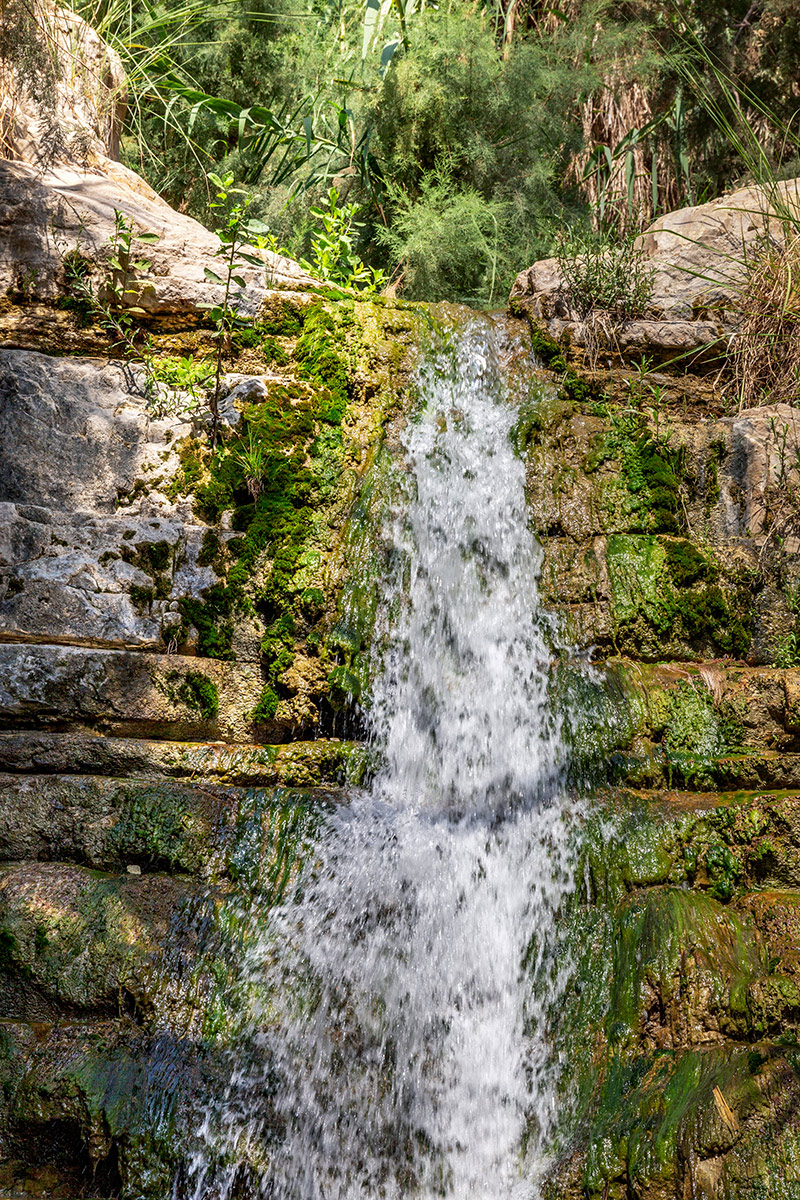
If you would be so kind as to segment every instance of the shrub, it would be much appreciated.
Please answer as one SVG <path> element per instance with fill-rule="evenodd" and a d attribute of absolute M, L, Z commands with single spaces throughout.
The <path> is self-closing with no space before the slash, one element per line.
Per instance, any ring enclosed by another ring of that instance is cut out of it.
<path fill-rule="evenodd" d="M 435 170 L 423 178 L 420 193 L 415 199 L 410 193 L 394 188 L 389 191 L 395 206 L 392 227 L 375 231 L 402 270 L 405 294 L 411 298 L 432 300 L 485 298 L 491 304 L 507 281 L 498 271 L 498 253 L 501 227 L 504 221 L 505 206 L 502 202 L 485 201 L 475 190 L 459 191 L 447 171 Z"/>
<path fill-rule="evenodd" d="M 640 316 L 645 312 L 653 291 L 653 269 L 635 239 L 604 230 L 596 231 L 574 226 L 562 234 L 558 240 L 556 257 L 570 306 L 579 317 L 585 318 L 593 311 L 601 311 L 619 320 Z"/>

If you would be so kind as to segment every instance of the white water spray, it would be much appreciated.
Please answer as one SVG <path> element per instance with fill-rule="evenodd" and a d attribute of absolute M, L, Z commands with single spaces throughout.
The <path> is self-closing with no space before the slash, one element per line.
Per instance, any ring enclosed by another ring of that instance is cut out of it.
<path fill-rule="evenodd" d="M 572 884 L 567 802 L 559 788 L 564 760 L 559 721 L 547 692 L 550 655 L 536 588 L 540 552 L 527 526 L 523 467 L 509 436 L 517 414 L 505 395 L 492 325 L 478 320 L 459 336 L 456 350 L 430 363 L 419 379 L 426 406 L 405 436 L 412 493 L 395 535 L 404 565 L 388 598 L 382 639 L 388 646 L 374 692 L 371 725 L 385 764 L 371 789 L 331 816 L 320 843 L 318 865 L 299 900 L 271 913 L 269 932 L 253 946 L 247 966 L 251 982 L 271 1001 L 251 1014 L 252 1028 L 222 1104 L 209 1109 L 193 1171 L 193 1200 L 233 1196 L 244 1160 L 255 1167 L 257 1195 L 282 1200 L 434 1200 L 499 1200 L 534 1197 L 554 1129 L 558 1072 L 547 1039 L 548 1017 L 569 979 L 568 965 L 555 954 L 555 917 Z M 227 1165 L 211 1168 L 211 1147 L 227 1156 Z"/>

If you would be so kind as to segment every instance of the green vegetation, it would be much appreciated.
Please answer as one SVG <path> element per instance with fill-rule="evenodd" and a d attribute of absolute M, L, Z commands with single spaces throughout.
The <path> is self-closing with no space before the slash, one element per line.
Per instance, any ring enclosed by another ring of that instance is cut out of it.
<path fill-rule="evenodd" d="M 252 216 L 264 222 L 264 246 L 284 246 L 336 285 L 373 286 L 386 276 L 413 298 L 457 298 L 492 304 L 505 294 L 516 271 L 560 245 L 578 296 L 617 311 L 641 309 L 647 290 L 627 237 L 662 212 L 720 194 L 745 174 L 773 186 L 797 158 L 794 93 L 800 13 L 796 0 L 765 0 L 754 9 L 743 0 L 679 4 L 668 14 L 653 0 L 631 7 L 612 0 L 575 0 L 565 6 L 544 1 L 521 7 L 510 0 L 386 6 L 352 0 L 327 8 L 309 0 L 225 0 L 214 7 L 190 0 L 161 8 L 136 0 L 70 2 L 121 55 L 131 99 L 122 141 L 124 157 L 171 201 L 211 223 L 215 198 L 207 179 L 233 176 L 247 192 Z M 60 70 L 45 19 L 21 0 L 6 0 L 0 46 L 0 70 L 19 70 L 46 117 L 45 148 L 56 154 L 73 136 L 51 116 Z"/>
<path fill-rule="evenodd" d="M 138 302 L 153 287 L 146 279 L 152 264 L 146 257 L 134 258 L 135 243 L 152 244 L 158 241 L 158 235 L 148 231 L 136 230 L 132 220 L 116 207 L 114 229 L 109 238 L 109 253 L 103 264 L 103 276 L 98 286 L 92 280 L 92 263 L 77 249 L 68 252 L 62 259 L 62 268 L 66 306 L 76 311 L 84 324 L 91 318 L 97 321 L 107 334 L 113 348 L 144 364 L 146 391 L 151 389 L 150 358 L 146 347 L 142 347 L 136 321 L 145 312 Z"/>
<path fill-rule="evenodd" d="M 272 382 L 267 393 L 244 406 L 238 423 L 215 449 L 190 437 L 178 449 L 181 467 L 170 488 L 173 498 L 191 491 L 198 514 L 210 524 L 199 551 L 199 564 L 212 567 L 219 579 L 198 598 L 181 598 L 182 627 L 174 633 L 178 646 L 184 645 L 194 627 L 198 655 L 233 660 L 236 623 L 244 623 L 259 639 L 263 689 L 249 717 L 260 726 L 272 723 L 282 702 L 302 692 L 291 718 L 298 722 L 323 696 L 336 706 L 343 702 L 339 667 L 351 670 L 334 609 L 337 591 L 329 583 L 331 565 L 338 571 L 339 530 L 351 541 L 353 520 L 361 527 L 356 499 L 357 474 L 352 462 L 351 425 L 366 433 L 366 441 L 359 441 L 359 470 L 362 446 L 379 446 L 382 423 L 394 399 L 404 347 L 411 330 L 428 324 L 425 315 L 373 301 L 320 299 L 302 308 L 301 334 L 297 338 L 297 313 L 282 307 L 252 328 L 245 354 L 259 356 L 276 335 L 288 341 L 287 328 L 297 339 L 287 355 L 285 382 Z M 366 404 L 357 382 L 360 361 L 370 361 L 370 391 Z M 348 548 L 349 574 L 367 552 Z M 370 581 L 370 601 L 358 601 L 366 612 L 373 613 L 376 579 Z M 369 568 L 376 577 L 380 564 L 376 558 Z"/>
<path fill-rule="evenodd" d="M 630 236 L 613 229 L 584 229 L 577 225 L 565 230 L 559 237 L 557 244 L 557 259 L 571 309 L 583 319 L 595 309 L 618 320 L 644 315 L 653 289 L 653 270 L 643 252 Z"/>
<path fill-rule="evenodd" d="M 176 675 L 169 677 L 175 684 L 175 693 L 177 697 L 206 720 L 213 720 L 217 717 L 219 709 L 219 697 L 217 685 L 201 672 L 190 672 L 182 678 Z"/>
<path fill-rule="evenodd" d="M 670 448 L 667 442 L 656 437 L 644 415 L 636 411 L 625 410 L 611 415 L 611 427 L 597 453 L 587 465 L 588 469 L 609 458 L 617 460 L 628 494 L 627 510 L 636 516 L 641 530 L 668 533 L 678 532 L 682 526 L 679 495 L 680 480 L 683 470 L 683 450 Z M 674 549 L 673 556 L 680 553 Z"/>
<path fill-rule="evenodd" d="M 746 585 L 722 581 L 718 562 L 688 541 L 632 534 L 613 534 L 608 538 L 607 556 L 612 595 L 612 616 L 620 636 L 645 657 L 662 658 L 667 640 L 685 643 L 689 654 L 704 646 L 710 646 L 723 654 L 738 658 L 746 655 L 752 636 L 752 600 Z"/>
<path fill-rule="evenodd" d="M 219 430 L 219 407 L 222 364 L 226 346 L 230 343 L 234 329 L 243 322 L 239 310 L 245 301 L 247 283 L 241 272 L 248 264 L 263 268 L 263 261 L 246 249 L 255 237 L 266 229 L 263 223 L 254 221 L 248 214 L 251 198 L 243 188 L 234 187 L 234 175 L 229 173 L 222 177 L 212 172 L 208 176 L 208 181 L 216 190 L 209 207 L 215 215 L 223 218 L 215 230 L 220 242 L 215 254 L 221 265 L 222 275 L 208 267 L 204 268 L 207 281 L 224 289 L 221 302 L 208 305 L 209 315 L 215 326 L 217 347 L 213 390 L 208 398 L 212 418 L 211 439 L 212 448 L 217 445 Z"/>

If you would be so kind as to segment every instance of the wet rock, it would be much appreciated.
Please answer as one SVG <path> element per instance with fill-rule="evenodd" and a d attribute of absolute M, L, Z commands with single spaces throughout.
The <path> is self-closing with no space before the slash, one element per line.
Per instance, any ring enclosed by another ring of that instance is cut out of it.
<path fill-rule="evenodd" d="M 253 725 L 249 715 L 257 703 L 263 684 L 259 664 L 200 660 L 190 657 L 48 645 L 0 643 L 0 718 L 6 723 L 62 724 L 66 722 L 100 727 L 109 732 L 122 731 L 133 736 L 216 737 L 226 740 L 244 740 Z"/>
<path fill-rule="evenodd" d="M 791 408 L 781 405 L 746 411 L 734 416 L 698 422 L 670 414 L 668 438 L 659 432 L 659 423 L 617 403 L 592 405 L 562 404 L 554 421 L 539 421 L 527 436 L 527 489 L 535 527 L 544 547 L 542 586 L 544 598 L 563 615 L 568 639 L 580 646 L 592 645 L 646 658 L 746 657 L 749 661 L 770 662 L 793 631 L 792 590 L 798 563 L 789 534 L 800 427 Z"/>
<path fill-rule="evenodd" d="M 158 776 L 188 778 L 239 786 L 266 786 L 309 787 L 352 783 L 358 786 L 375 764 L 364 744 L 323 738 L 310 742 L 296 741 L 278 745 L 232 744 L 159 740 L 101 735 L 73 730 L 61 732 L 27 729 L 0 732 L 0 770 L 19 773 L 37 772 L 120 776 L 143 778 Z"/>
<path fill-rule="evenodd" d="M 70 861 L 108 872 L 139 874 L 163 871 L 216 880 L 241 872 L 236 866 L 246 841 L 260 869 L 267 869 L 271 850 L 259 838 L 267 838 L 273 822 L 313 821 L 333 803 L 342 803 L 343 796 L 334 788 L 315 788 L 306 790 L 237 788 L 209 783 L 181 783 L 161 778 L 140 780 L 80 775 L 50 775 L 0 776 L 0 859 L 6 862 Z"/>
<path fill-rule="evenodd" d="M 148 1008 L 155 985 L 152 973 L 177 913 L 192 891 L 185 882 L 167 876 L 147 875 L 140 878 L 101 874 L 67 864 L 25 863 L 0 868 L 0 922 L 4 971 L 12 977 L 12 984 L 2 988 L 2 1016 L 7 1019 L 50 1020 L 54 1012 L 89 1010 L 99 1013 L 115 1013 L 128 1002 Z"/>

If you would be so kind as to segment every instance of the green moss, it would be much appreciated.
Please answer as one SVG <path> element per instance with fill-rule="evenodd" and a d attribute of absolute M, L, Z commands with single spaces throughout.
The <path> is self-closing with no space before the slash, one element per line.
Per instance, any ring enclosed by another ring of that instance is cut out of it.
<path fill-rule="evenodd" d="M 296 345 L 295 357 L 299 364 L 301 377 L 317 385 L 321 390 L 319 398 L 319 414 L 321 419 L 336 424 L 340 422 L 346 410 L 350 397 L 350 373 L 348 359 L 341 351 L 341 337 L 343 330 L 353 323 L 352 308 L 345 302 L 340 302 L 335 311 L 336 317 L 323 303 L 316 303 L 307 311 L 302 335 Z"/>
<path fill-rule="evenodd" d="M 218 522 L 223 512 L 232 512 L 234 530 L 241 536 L 231 539 L 223 552 L 216 534 L 208 532 L 200 554 L 223 578 L 198 599 L 180 602 L 185 626 L 192 623 L 198 631 L 200 654 L 227 658 L 232 656 L 233 622 L 236 611 L 255 611 L 267 629 L 262 643 L 267 691 L 280 696 L 280 679 L 293 661 L 298 639 L 308 636 L 324 615 L 325 596 L 314 580 L 319 553 L 312 550 L 320 516 L 341 489 L 343 449 L 341 425 L 350 397 L 350 362 L 342 350 L 353 325 L 352 305 L 340 304 L 332 314 L 319 302 L 308 312 L 295 355 L 301 376 L 315 386 L 275 387 L 263 401 L 246 407 L 237 433 L 204 463 L 192 455 L 186 462 L 202 468 L 202 479 L 194 487 L 199 512 L 210 522 Z M 255 446 L 260 454 L 261 471 L 258 494 L 253 498 L 245 468 L 245 454 Z"/>
<path fill-rule="evenodd" d="M 4 928 L 0 928 L 0 970 L 9 970 L 14 966 L 18 955 L 19 947 L 17 939 L 11 931 Z"/>
<path fill-rule="evenodd" d="M 120 556 L 125 561 L 153 579 L 152 587 L 132 585 L 129 594 L 134 605 L 141 610 L 149 608 L 155 598 L 164 599 L 170 595 L 172 587 L 172 577 L 169 571 L 173 560 L 173 547 L 164 540 L 154 543 L 143 542 L 136 545 L 125 544 L 121 548 Z"/>
<path fill-rule="evenodd" d="M 262 335 L 293 337 L 297 336 L 302 332 L 304 320 L 304 310 L 300 307 L 283 298 L 271 300 L 256 326 Z"/>
<path fill-rule="evenodd" d="M 204 591 L 202 599 L 185 596 L 178 601 L 182 620 L 182 627 L 177 641 L 185 640 L 190 625 L 197 630 L 198 638 L 197 649 L 200 656 L 223 660 L 231 660 L 235 657 L 232 649 L 233 637 L 233 623 L 231 619 L 233 604 L 223 585 L 217 585 Z"/>
<path fill-rule="evenodd" d="M 132 604 L 141 612 L 148 611 L 151 607 L 156 596 L 155 588 L 149 588 L 138 585 L 132 585 L 129 593 Z"/>
<path fill-rule="evenodd" d="M 718 843 L 709 847 L 705 853 L 705 866 L 710 883 L 709 894 L 716 899 L 724 903 L 731 899 L 741 878 L 741 866 L 728 846 Z"/>
<path fill-rule="evenodd" d="M 763 970 L 758 943 L 747 923 L 708 895 L 697 895 L 678 889 L 663 889 L 624 904 L 617 916 L 614 938 L 614 972 L 607 1026 L 610 1043 L 633 1042 L 639 1037 L 654 995 L 664 1015 L 678 997 L 689 1007 L 696 994 L 694 1019 L 702 1023 L 704 1012 L 733 1036 L 743 1036 L 748 1028 L 746 998 L 749 983 L 759 977 Z M 701 1041 L 704 1029 L 701 1023 L 695 1035 Z M 694 962 L 687 964 L 686 955 L 691 952 Z"/>
<path fill-rule="evenodd" d="M 257 723 L 268 723 L 274 718 L 279 702 L 279 697 L 272 687 L 267 685 L 262 689 L 257 703 L 250 715 L 252 720 Z"/>
<path fill-rule="evenodd" d="M 186 704 L 189 708 L 198 713 L 205 719 L 210 720 L 216 719 L 219 711 L 219 695 L 217 685 L 201 672 L 190 672 L 181 677 L 178 673 L 172 673 L 168 678 L 168 682 L 172 687 L 175 696 Z"/>
<path fill-rule="evenodd" d="M 685 540 L 671 539 L 666 544 L 666 562 L 673 582 L 679 587 L 691 586 L 700 579 L 707 578 L 711 573 L 715 578 L 717 574 L 716 565 L 690 542 Z"/>
<path fill-rule="evenodd" d="M 602 389 L 596 384 L 582 375 L 568 364 L 563 348 L 539 325 L 535 321 L 529 320 L 532 351 L 545 368 L 560 376 L 559 394 L 563 399 L 575 404 L 586 404 L 599 401 L 602 397 Z"/>
<path fill-rule="evenodd" d="M 199 566 L 212 566 L 218 575 L 222 573 L 221 569 L 224 563 L 224 548 L 218 533 L 215 529 L 209 528 L 204 534 L 197 561 Z"/>
<path fill-rule="evenodd" d="M 204 477 L 208 458 L 208 449 L 197 439 L 190 437 L 181 443 L 178 449 L 180 467 L 165 489 L 166 496 L 173 500 L 192 493 Z"/>
<path fill-rule="evenodd" d="M 604 437 L 596 453 L 598 461 L 611 459 L 619 462 L 621 475 L 626 488 L 628 516 L 634 518 L 635 526 L 645 531 L 673 533 L 679 530 L 683 522 L 679 497 L 679 487 L 684 468 L 684 453 L 682 449 L 672 449 L 663 441 L 656 439 L 643 414 L 624 410 L 610 415 L 610 430 Z"/>
<path fill-rule="evenodd" d="M 390 452 L 382 448 L 355 501 L 345 532 L 343 551 L 348 567 L 347 576 L 339 600 L 335 622 L 326 639 L 326 651 L 335 668 L 329 677 L 331 703 L 338 708 L 347 705 L 351 696 L 366 696 L 370 689 L 370 673 L 376 661 L 374 638 L 375 619 L 389 568 L 386 543 L 381 535 L 387 516 L 396 498 L 396 489 L 399 483 L 396 465 Z"/>
<path fill-rule="evenodd" d="M 669 712 L 666 720 L 663 741 L 669 750 L 676 753 L 693 753 L 700 756 L 709 757 L 721 749 L 718 725 L 711 695 L 703 685 L 695 686 L 690 682 L 682 680 L 667 693 Z"/>
<path fill-rule="evenodd" d="M 518 417 L 511 432 L 511 437 L 518 454 L 523 456 L 531 443 L 535 442 L 539 434 L 556 426 L 572 412 L 572 405 L 559 395 L 555 395 L 551 387 L 543 387 L 539 381 L 534 379 L 531 382 L 527 398 L 520 404 Z"/>
<path fill-rule="evenodd" d="M 724 587 L 718 581 L 719 569 L 712 557 L 685 540 L 614 533 L 607 540 L 607 558 L 612 596 L 612 616 L 617 632 L 615 637 L 643 653 L 664 657 L 669 639 L 698 648 L 708 644 L 724 654 L 739 657 L 746 655 L 752 636 L 753 618 L 751 593 L 744 587 Z"/>
<path fill-rule="evenodd" d="M 290 356 L 282 346 L 271 336 L 266 331 L 263 325 L 258 325 L 235 331 L 233 337 L 234 348 L 242 349 L 246 348 L 259 350 L 265 361 L 274 366 L 282 366 L 288 364 Z"/>

